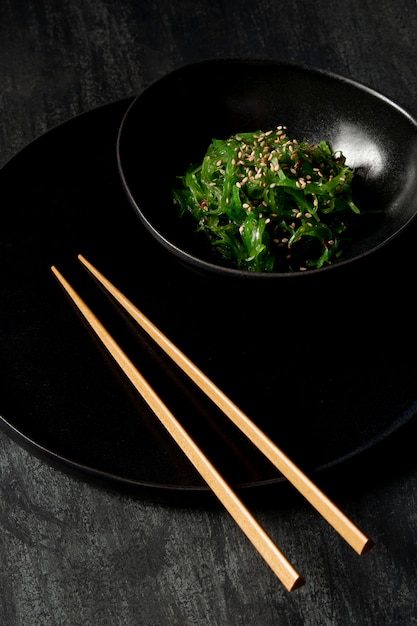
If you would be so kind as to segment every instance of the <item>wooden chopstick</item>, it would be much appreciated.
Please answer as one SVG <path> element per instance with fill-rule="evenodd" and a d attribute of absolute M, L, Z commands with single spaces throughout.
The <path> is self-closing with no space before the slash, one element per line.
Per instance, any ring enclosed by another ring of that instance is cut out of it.
<path fill-rule="evenodd" d="M 245 506 L 171 412 L 147 382 L 142 375 L 105 328 L 95 315 L 54 265 L 51 270 L 117 363 L 136 389 L 146 401 L 152 410 L 206 482 L 226 509 L 274 572 L 287 590 L 292 591 L 304 585 L 305 581 Z"/>
<path fill-rule="evenodd" d="M 123 294 L 87 260 L 81 253 L 77 258 L 109 292 L 115 299 L 150 336 L 171 358 L 203 391 L 224 413 L 255 445 L 345 540 L 358 554 L 362 554 L 374 547 L 374 542 L 368 537 L 312 482 L 264 432 L 260 429 L 183 353 Z"/>

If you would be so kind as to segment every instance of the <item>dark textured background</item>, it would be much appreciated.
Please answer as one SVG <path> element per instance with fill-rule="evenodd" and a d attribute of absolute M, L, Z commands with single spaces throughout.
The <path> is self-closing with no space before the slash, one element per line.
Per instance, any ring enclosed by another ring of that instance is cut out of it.
<path fill-rule="evenodd" d="M 350 516 L 376 540 L 377 548 L 360 558 L 299 498 L 257 504 L 254 512 L 307 579 L 307 585 L 289 595 L 223 510 L 181 506 L 171 507 L 112 492 L 70 477 L 32 456 L 4 434 L 0 435 L 0 624 L 5 626 L 106 625 L 182 626 L 381 625 L 417 625 L 417 465 L 415 461 L 415 427 L 413 423 L 356 464 L 351 484 L 340 491 L 336 482 L 330 485 L 330 493 Z M 377 89 L 417 116 L 417 6 L 414 0 L 284 2 L 280 0 L 239 1 L 205 0 L 160 1 L 110 0 L 20 0 L 0 3 L 0 166 L 44 132 L 78 114 L 139 92 L 149 83 L 182 64 L 214 56 L 256 56 L 303 62 L 340 73 Z"/>

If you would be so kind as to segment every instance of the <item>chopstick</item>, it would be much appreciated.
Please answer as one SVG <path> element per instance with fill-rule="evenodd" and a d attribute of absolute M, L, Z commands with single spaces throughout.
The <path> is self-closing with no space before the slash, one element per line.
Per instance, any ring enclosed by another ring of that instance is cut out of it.
<path fill-rule="evenodd" d="M 368 537 L 332 502 L 270 438 L 260 429 L 182 352 L 122 293 L 81 254 L 77 256 L 81 262 L 113 297 L 188 376 L 224 413 L 254 444 L 322 516 L 358 554 L 362 555 L 374 546 L 374 542 Z"/>
<path fill-rule="evenodd" d="M 257 521 L 175 417 L 159 397 L 99 320 L 55 266 L 51 266 L 51 270 L 119 366 L 194 466 L 235 521 L 288 591 L 292 591 L 304 585 L 305 581 Z M 82 262 L 86 260 L 81 257 Z"/>

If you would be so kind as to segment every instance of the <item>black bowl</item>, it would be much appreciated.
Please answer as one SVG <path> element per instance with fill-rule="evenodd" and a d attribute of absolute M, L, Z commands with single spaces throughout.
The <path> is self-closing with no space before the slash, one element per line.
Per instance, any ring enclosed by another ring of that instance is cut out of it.
<path fill-rule="evenodd" d="M 225 138 L 234 133 L 274 128 L 280 124 L 287 126 L 291 136 L 316 142 L 326 140 L 334 150 L 341 150 L 345 156 L 347 164 L 356 170 L 354 198 L 359 207 L 382 211 L 381 217 L 355 239 L 341 260 L 321 269 L 304 272 L 310 274 L 327 272 L 365 258 L 397 237 L 415 217 L 417 208 L 417 123 L 408 113 L 382 95 L 352 80 L 310 67 L 270 61 L 252 60 L 208 60 L 181 68 L 157 81 L 136 97 L 123 118 L 118 136 L 117 153 L 118 165 L 124 188 L 133 207 L 149 232 L 180 261 L 201 272 L 230 277 L 254 275 L 252 273 L 229 268 L 213 260 L 209 250 L 196 235 L 194 226 L 179 219 L 172 204 L 171 192 L 189 165 L 201 161 L 212 138 Z M 269 280 L 279 277 L 295 277 L 304 273 L 257 273 L 256 277 Z"/>

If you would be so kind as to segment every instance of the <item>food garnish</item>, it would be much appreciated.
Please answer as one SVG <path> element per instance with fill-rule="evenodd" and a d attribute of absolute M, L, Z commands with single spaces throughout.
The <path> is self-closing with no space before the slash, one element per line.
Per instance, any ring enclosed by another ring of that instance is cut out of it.
<path fill-rule="evenodd" d="M 173 200 L 179 211 L 179 215 L 191 214 L 197 222 L 197 230 L 205 234 L 219 260 L 236 268 L 256 272 L 296 272 L 323 267 L 341 256 L 349 240 L 349 230 L 362 213 L 352 198 L 352 182 L 355 171 L 348 167 L 342 152 L 333 152 L 326 140 L 315 144 L 306 140 L 289 139 L 286 126 L 278 126 L 275 130 L 238 133 L 226 139 L 213 139 L 201 163 L 192 165 L 179 178 L 183 187 L 172 191 Z"/>

